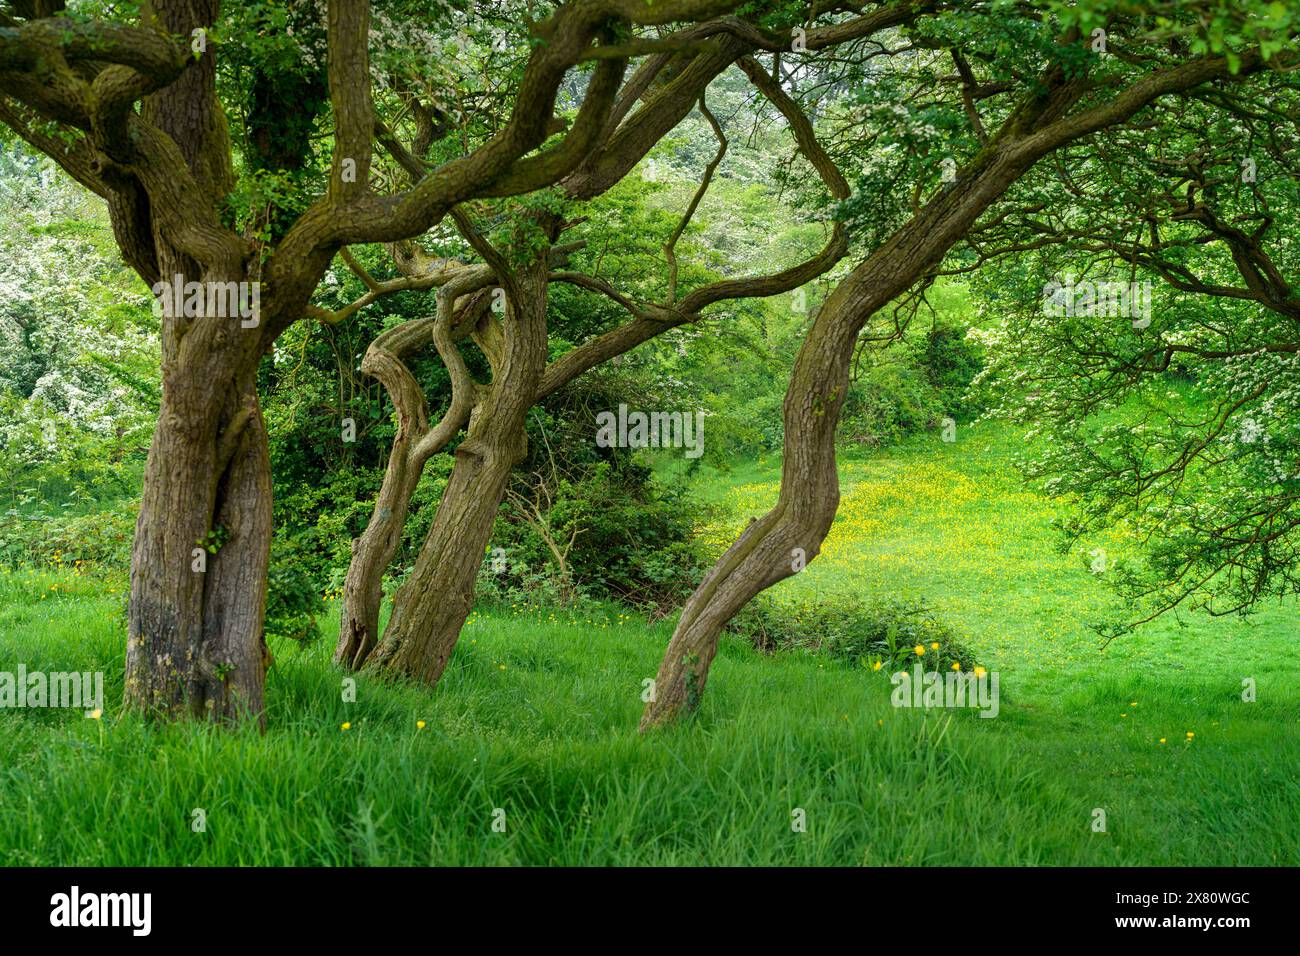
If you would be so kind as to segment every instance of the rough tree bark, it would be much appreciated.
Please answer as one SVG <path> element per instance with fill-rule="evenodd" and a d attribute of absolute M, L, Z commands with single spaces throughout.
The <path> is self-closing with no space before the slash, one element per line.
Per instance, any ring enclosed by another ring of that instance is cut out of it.
<path fill-rule="evenodd" d="M 124 704 L 151 713 L 188 714 L 213 720 L 261 719 L 267 655 L 262 630 L 271 528 L 271 485 L 267 438 L 254 382 L 263 347 L 260 328 L 247 326 L 229 298 L 225 308 L 195 317 L 167 313 L 162 322 L 162 393 L 160 413 L 148 459 L 132 551 Z M 135 174 L 153 200 L 153 254 L 161 282 L 196 281 L 205 290 L 254 281 L 247 248 L 232 235 L 184 236 L 180 211 L 189 203 L 204 204 L 206 215 L 233 184 L 228 135 L 216 92 L 214 56 L 209 50 L 167 87 L 144 99 L 141 116 L 158 138 L 138 149 L 125 136 L 119 148 L 102 125 L 108 148 L 100 164 L 113 175 Z M 157 0 L 150 10 L 167 32 L 185 37 L 216 22 L 217 0 Z M 190 185 L 165 175 L 167 162 L 188 170 Z M 165 193 L 187 188 L 197 193 L 160 203 Z M 196 216 L 188 224 L 201 234 L 204 216 Z M 119 236 L 129 226 L 118 212 Z"/>
<path fill-rule="evenodd" d="M 471 415 L 466 437 L 456 449 L 454 467 L 412 573 L 394 597 L 392 614 L 382 640 L 367 665 L 431 684 L 442 675 L 473 602 L 474 585 L 512 469 L 527 455 L 526 416 L 534 401 L 547 361 L 547 331 L 546 316 L 549 257 L 544 253 L 519 270 L 510 270 L 498 256 L 493 263 L 505 293 L 506 305 L 496 341 L 481 341 L 493 371 L 491 384 L 476 387 L 462 367 L 451 369 L 456 390 L 482 389 L 482 396 Z"/>
<path fill-rule="evenodd" d="M 361 370 L 381 381 L 393 402 L 398 416 L 398 430 L 371 517 L 361 536 L 355 539 L 344 588 L 336 662 L 353 669 L 361 667 L 377 645 L 383 578 L 398 549 L 411 502 L 425 464 L 466 425 L 478 397 L 477 385 L 461 375 L 462 388 L 454 393 L 451 404 L 438 425 L 430 429 L 425 398 L 402 358 L 433 340 L 447 364 L 458 363 L 454 342 L 470 328 L 480 337 L 488 337 L 490 297 L 474 293 L 458 299 L 460 289 L 494 280 L 490 272 L 476 269 L 477 275 L 466 275 L 442 288 L 437 319 L 408 322 L 380 336 L 368 349 Z M 443 335 L 436 324 L 450 325 L 450 335 Z"/>
<path fill-rule="evenodd" d="M 255 391 L 256 333 L 241 329 L 237 318 L 205 317 L 194 322 L 234 324 L 225 335 L 226 348 L 241 353 L 236 360 L 223 348 L 198 356 L 182 345 L 177 358 L 164 362 L 161 410 L 147 464 L 133 548 L 125 693 L 126 705 L 152 712 L 184 712 L 217 720 L 261 715 L 267 658 L 262 633 L 266 575 L 271 533 L 271 483 L 266 431 Z"/>

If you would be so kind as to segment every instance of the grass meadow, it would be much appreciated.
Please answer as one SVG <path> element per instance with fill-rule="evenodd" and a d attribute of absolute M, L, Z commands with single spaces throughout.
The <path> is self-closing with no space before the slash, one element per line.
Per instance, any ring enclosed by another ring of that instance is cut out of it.
<path fill-rule="evenodd" d="M 1164 619 L 1104 648 L 1086 625 L 1109 610 L 1112 597 L 1086 560 L 1088 547 L 1123 553 L 1123 540 L 1089 542 L 1083 552 L 1060 554 L 1051 530 L 1052 504 L 1025 489 L 1011 466 L 1019 438 L 1003 426 L 963 428 L 955 444 L 926 437 L 888 450 L 844 456 L 841 511 L 821 557 L 774 591 L 781 602 L 828 592 L 925 599 L 1001 679 L 1000 715 L 893 708 L 888 677 L 801 650 L 762 655 L 737 636 L 724 640 L 700 714 L 684 726 L 642 737 L 636 731 L 643 679 L 653 675 L 672 628 L 611 607 L 579 612 L 517 606 L 476 611 L 437 692 L 358 679 L 355 703 L 343 701 L 342 675 L 331 666 L 334 619 L 313 646 L 274 644 L 265 734 L 149 724 L 120 714 L 125 585 L 61 567 L 0 574 L 0 663 L 22 659 L 29 669 L 105 671 L 107 708 L 98 720 L 70 710 L 0 710 L 0 863 L 13 865 L 778 864 L 809 865 L 1296 865 L 1300 860 L 1300 667 L 1292 650 L 1297 606 L 1270 607 L 1250 620 Z M 719 508 L 707 534 L 720 545 L 776 497 L 779 461 L 751 461 L 699 482 Z M 1257 700 L 1242 701 L 1244 678 L 1255 680 Z M 1092 828 L 1098 808 L 1107 816 L 1105 833 Z"/>

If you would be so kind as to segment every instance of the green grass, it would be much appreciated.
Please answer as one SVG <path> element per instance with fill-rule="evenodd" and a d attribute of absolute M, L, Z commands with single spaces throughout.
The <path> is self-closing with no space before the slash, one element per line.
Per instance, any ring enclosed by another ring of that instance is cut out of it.
<path fill-rule="evenodd" d="M 1254 623 L 1193 620 L 1185 630 L 1165 621 L 1101 652 L 1085 624 L 1111 598 L 1080 557 L 1053 552 L 1048 504 L 1021 489 L 1008 468 L 1010 433 L 972 430 L 955 445 L 922 442 L 845 462 L 842 513 L 823 557 L 776 590 L 787 601 L 829 590 L 861 595 L 908 594 L 930 600 L 1002 679 L 1000 717 L 893 709 L 888 679 L 801 653 L 762 657 L 736 638 L 725 639 L 699 717 L 685 726 L 643 738 L 635 732 L 643 679 L 653 675 L 671 629 L 609 610 L 572 619 L 564 612 L 501 609 L 475 614 L 437 692 L 359 679 L 356 703 L 343 703 L 342 677 L 329 663 L 333 622 L 324 622 L 324 640 L 305 651 L 279 643 L 268 683 L 268 733 L 150 726 L 120 714 L 123 596 L 101 582 L 60 571 L 0 574 L 0 669 L 105 670 L 109 710 L 100 721 L 74 711 L 0 710 L 0 862 L 11 864 L 842 864 L 1255 865 L 1300 863 L 1300 668 L 1288 652 L 1295 607 L 1269 610 Z M 738 523 L 765 506 L 777 466 L 754 462 L 703 483 Z M 1241 701 L 1242 677 L 1257 680 L 1258 702 Z M 1107 832 L 1092 832 L 1094 807 L 1106 810 Z M 792 832 L 793 809 L 806 811 L 806 833 Z M 206 811 L 206 833 L 190 829 L 196 807 Z M 505 810 L 505 833 L 492 829 L 497 808 Z"/>
<path fill-rule="evenodd" d="M 1104 548 L 1112 560 L 1136 546 L 1114 534 L 1082 543 L 1065 555 L 1051 526 L 1054 504 L 1027 489 L 1011 465 L 1019 444 L 1018 432 L 1001 426 L 964 427 L 956 444 L 925 437 L 876 455 L 860 453 L 842 456 L 840 509 L 822 555 L 800 574 L 771 589 L 777 600 L 796 602 L 821 595 L 904 596 L 924 600 L 957 629 L 963 639 L 1025 699 L 1056 699 L 1084 685 L 1152 679 L 1159 688 L 1211 684 L 1239 696 L 1244 677 L 1255 679 L 1261 698 L 1290 703 L 1293 719 L 1300 711 L 1300 666 L 1289 649 L 1300 609 L 1296 600 L 1264 607 L 1248 619 L 1171 614 L 1142 627 L 1137 633 L 1104 646 L 1088 624 L 1124 612 L 1102 575 L 1088 570 L 1093 549 Z M 779 485 L 779 462 L 749 463 L 729 476 L 705 475 L 699 486 L 728 517 L 709 530 L 719 547 L 775 501 Z"/>

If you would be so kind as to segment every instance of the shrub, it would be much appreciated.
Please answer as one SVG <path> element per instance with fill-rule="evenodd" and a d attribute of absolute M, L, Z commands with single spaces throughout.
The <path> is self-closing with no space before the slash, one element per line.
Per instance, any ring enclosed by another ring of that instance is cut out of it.
<path fill-rule="evenodd" d="M 840 435 L 844 440 L 874 446 L 892 444 L 910 433 L 936 427 L 945 413 L 939 394 L 922 370 L 897 361 L 889 361 L 871 367 L 851 385 L 842 416 Z"/>
<path fill-rule="evenodd" d="M 323 599 L 311 573 L 305 568 L 298 541 L 277 538 L 273 543 L 268 574 L 267 603 L 264 630 L 267 635 L 287 638 L 305 645 L 313 642 L 320 634 L 316 618 L 323 609 Z"/>
<path fill-rule="evenodd" d="M 704 573 L 691 540 L 699 515 L 699 506 L 680 489 L 665 488 L 652 481 L 648 469 L 625 462 L 617 469 L 609 462 L 598 462 L 555 484 L 545 517 L 562 547 L 576 531 L 566 559 L 575 589 L 591 598 L 614 599 L 659 610 L 680 603 Z M 554 556 L 537 530 L 520 519 L 516 508 L 504 504 L 480 575 L 481 595 L 528 593 L 535 600 L 552 595 L 562 603 L 567 583 L 559 575 Z M 505 551 L 506 569 L 493 571 L 491 550 L 499 547 Z"/>
<path fill-rule="evenodd" d="M 852 382 L 842 415 L 840 434 L 842 440 L 875 446 L 888 445 L 914 433 L 937 427 L 943 418 L 969 419 L 983 410 L 979 400 L 969 394 L 969 386 L 984 365 L 980 346 L 967 338 L 964 326 L 938 321 L 923 336 L 903 347 L 868 353 L 870 362 Z"/>
<path fill-rule="evenodd" d="M 0 561 L 10 567 L 34 567 L 44 565 L 123 572 L 129 567 L 131 547 L 138 505 L 132 501 L 122 501 L 103 511 L 84 515 L 32 513 L 22 513 L 14 508 L 0 515 Z"/>
<path fill-rule="evenodd" d="M 911 666 L 919 657 L 927 670 L 949 670 L 955 662 L 964 670 L 972 670 L 978 661 L 950 626 L 936 617 L 921 601 L 886 599 L 864 602 L 830 599 L 795 606 L 779 603 L 761 594 L 734 619 L 730 629 L 747 637 L 761 651 L 796 649 L 823 654 L 841 663 L 891 673 Z M 917 646 L 925 649 L 921 656 L 916 653 Z"/>
<path fill-rule="evenodd" d="M 983 408 L 968 392 L 968 387 L 984 366 L 983 356 L 978 345 L 966 336 L 965 328 L 957 325 L 937 322 L 915 348 L 913 359 L 924 372 L 937 394 L 937 398 L 945 414 L 958 418 L 968 418 L 978 414 Z"/>

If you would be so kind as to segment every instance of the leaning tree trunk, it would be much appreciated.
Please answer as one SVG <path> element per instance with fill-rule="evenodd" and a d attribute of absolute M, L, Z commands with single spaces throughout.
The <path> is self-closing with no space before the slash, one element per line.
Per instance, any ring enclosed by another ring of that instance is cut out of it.
<path fill-rule="evenodd" d="M 655 679 L 654 692 L 642 715 L 642 731 L 693 711 L 699 704 L 723 628 L 744 605 L 764 589 L 794 574 L 817 555 L 833 521 L 840 500 L 834 435 L 848 387 L 850 366 L 858 335 L 870 316 L 915 283 L 962 236 L 967 228 L 1033 161 L 1023 155 L 1010 160 L 990 150 L 963 181 L 941 195 L 845 278 L 822 306 L 797 356 L 784 403 L 784 440 L 781 491 L 775 508 L 752 522 L 713 567 L 687 601 Z"/>
<path fill-rule="evenodd" d="M 474 585 L 511 472 L 527 453 L 526 416 L 534 401 L 546 363 L 547 259 L 542 256 L 518 282 L 500 326 L 500 339 L 486 348 L 494 369 L 493 380 L 473 412 L 465 440 L 456 449 L 453 470 L 412 573 L 394 597 L 392 613 L 383 637 L 367 666 L 435 685 L 445 670 L 473 603 Z"/>
<path fill-rule="evenodd" d="M 256 393 L 257 331 L 242 329 L 237 318 L 198 317 L 179 341 L 164 333 L 164 365 L 161 409 L 147 463 L 132 553 L 124 704 L 129 708 L 169 716 L 187 715 L 218 721 L 262 718 L 264 679 L 268 661 L 263 628 L 271 527 L 271 482 L 266 430 Z M 198 328 L 203 323 L 228 323 L 230 327 L 216 331 Z"/>
<path fill-rule="evenodd" d="M 694 710 L 701 699 L 722 630 L 735 614 L 759 592 L 787 577 L 817 555 L 833 521 L 840 500 L 833 435 L 846 394 L 855 333 L 848 334 L 843 322 L 830 321 L 834 295 L 814 324 L 796 360 L 784 406 L 785 447 L 781 490 L 777 505 L 763 517 L 753 521 L 711 569 L 687 601 L 655 679 L 654 692 L 643 714 L 642 730 Z"/>

